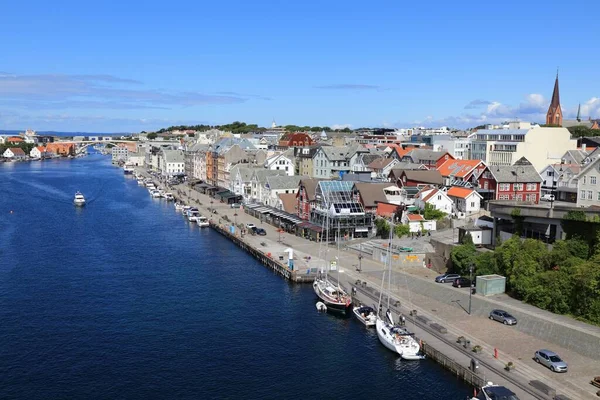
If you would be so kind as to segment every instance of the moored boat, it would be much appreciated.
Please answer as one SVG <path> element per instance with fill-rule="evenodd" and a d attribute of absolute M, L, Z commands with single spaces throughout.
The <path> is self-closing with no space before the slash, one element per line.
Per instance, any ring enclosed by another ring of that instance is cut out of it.
<path fill-rule="evenodd" d="M 375 326 L 377 318 L 375 310 L 371 307 L 367 306 L 358 306 L 353 308 L 353 312 L 359 321 L 369 328 Z"/>
<path fill-rule="evenodd" d="M 404 328 L 394 324 L 390 311 L 388 310 L 385 317 L 386 319 L 377 316 L 376 325 L 376 329 L 379 340 L 388 349 L 400 355 L 404 359 L 411 360 L 424 358 L 419 354 L 420 348 L 419 343 L 414 339 L 413 334 Z"/>
<path fill-rule="evenodd" d="M 123 172 L 128 175 L 133 173 L 135 169 L 133 164 L 129 163 L 125 163 L 123 167 Z"/>
<path fill-rule="evenodd" d="M 202 228 L 205 227 L 209 227 L 209 225 L 210 225 L 207 217 L 203 216 L 198 216 L 196 220 L 198 226 Z"/>
<path fill-rule="evenodd" d="M 503 386 L 495 385 L 491 382 L 487 382 L 487 385 L 482 386 L 479 392 L 476 396 L 471 398 L 471 400 L 492 400 L 496 399 L 515 400 L 520 400 L 515 393 Z"/>
<path fill-rule="evenodd" d="M 342 289 L 334 285 L 325 277 L 318 277 L 313 283 L 313 288 L 316 294 L 323 303 L 327 306 L 327 310 L 333 312 L 348 314 L 352 304 L 351 296 L 350 296 Z"/>
<path fill-rule="evenodd" d="M 166 193 L 165 193 L 163 197 L 168 201 L 174 201 L 174 197 L 172 193 L 168 192 Z"/>

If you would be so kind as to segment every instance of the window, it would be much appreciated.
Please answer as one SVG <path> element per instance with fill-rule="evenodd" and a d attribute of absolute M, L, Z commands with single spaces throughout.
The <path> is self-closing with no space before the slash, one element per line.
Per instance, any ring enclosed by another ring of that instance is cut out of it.
<path fill-rule="evenodd" d="M 587 199 L 589 200 L 593 200 L 593 191 L 589 190 L 591 191 L 587 191 Z"/>
<path fill-rule="evenodd" d="M 587 177 L 584 175 L 583 178 L 583 182 L 581 183 L 586 184 Z"/>
<path fill-rule="evenodd" d="M 471 202 L 471 208 L 475 208 L 475 202 Z"/>
<path fill-rule="evenodd" d="M 509 195 L 500 195 L 499 198 L 499 200 L 509 200 Z"/>
<path fill-rule="evenodd" d="M 522 191 L 523 189 L 523 184 L 521 183 L 515 183 L 517 184 L 513 184 L 513 190 L 518 191 Z"/>
<path fill-rule="evenodd" d="M 534 183 L 528 183 L 527 186 L 526 190 L 529 191 L 535 191 L 537 187 L 538 186 Z"/>
<path fill-rule="evenodd" d="M 506 183 L 503 183 L 499 184 L 499 191 L 510 191 L 510 184 Z"/>
<path fill-rule="evenodd" d="M 552 177 L 550 176 L 554 176 L 554 171 L 547 171 L 547 176 Z"/>
<path fill-rule="evenodd" d="M 515 198 L 517 202 L 518 201 L 522 201 L 523 199 L 523 195 L 521 194 L 517 194 Z"/>
<path fill-rule="evenodd" d="M 596 176 L 591 176 L 590 179 L 590 184 L 595 185 L 596 185 Z"/>
<path fill-rule="evenodd" d="M 585 190 L 581 190 L 580 193 L 580 198 L 583 200 L 585 200 L 586 192 Z"/>
<path fill-rule="evenodd" d="M 597 198 L 599 202 L 600 200 L 600 191 L 598 192 L 597 193 Z"/>

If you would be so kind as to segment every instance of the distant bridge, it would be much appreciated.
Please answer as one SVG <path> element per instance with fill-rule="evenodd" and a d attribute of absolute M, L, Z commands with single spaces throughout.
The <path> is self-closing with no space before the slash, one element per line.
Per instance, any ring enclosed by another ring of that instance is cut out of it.
<path fill-rule="evenodd" d="M 77 146 L 76 151 L 77 154 L 80 154 L 86 150 L 89 146 L 93 146 L 101 144 L 107 145 L 106 144 L 129 143 L 138 143 L 138 141 L 131 140 L 111 139 L 112 140 L 107 140 L 89 141 L 91 140 L 83 141 L 65 141 L 55 142 L 58 143 L 74 144 Z"/>

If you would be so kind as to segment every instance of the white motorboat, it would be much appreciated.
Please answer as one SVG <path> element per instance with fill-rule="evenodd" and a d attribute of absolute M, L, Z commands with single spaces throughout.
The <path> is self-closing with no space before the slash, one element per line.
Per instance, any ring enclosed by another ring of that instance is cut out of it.
<path fill-rule="evenodd" d="M 359 306 L 353 308 L 353 312 L 359 321 L 369 328 L 375 326 L 377 318 L 375 310 L 371 307 L 367 306 Z"/>
<path fill-rule="evenodd" d="M 408 332 L 405 328 L 395 325 L 391 316 L 389 309 L 386 313 L 386 317 L 387 321 L 377 315 L 376 324 L 377 335 L 380 341 L 386 348 L 400 355 L 404 359 L 411 360 L 424 358 L 419 353 L 420 349 L 420 345 L 414 338 L 412 334 Z"/>
<path fill-rule="evenodd" d="M 74 204 L 77 206 L 84 206 L 86 203 L 86 201 L 83 195 L 78 191 L 79 192 L 76 192 L 74 199 Z"/>
<path fill-rule="evenodd" d="M 208 227 L 210 226 L 208 218 L 203 216 L 198 216 L 196 220 L 198 226 L 202 228 L 204 227 Z"/>
<path fill-rule="evenodd" d="M 183 204 L 177 202 L 176 204 L 175 202 L 175 210 L 178 211 L 182 211 L 182 210 L 184 206 Z"/>
<path fill-rule="evenodd" d="M 161 196 L 159 191 L 157 190 L 153 190 L 150 192 L 152 197 L 155 198 L 160 198 Z"/>
<path fill-rule="evenodd" d="M 144 186 L 145 184 L 143 179 L 139 178 L 137 180 L 137 184 L 141 186 Z"/>
<path fill-rule="evenodd" d="M 168 201 L 174 201 L 174 197 L 172 193 L 166 192 L 168 193 L 165 193 L 163 197 Z"/>
<path fill-rule="evenodd" d="M 197 222 L 197 220 L 200 216 L 199 211 L 189 211 L 188 214 L 187 218 L 189 222 Z"/>
<path fill-rule="evenodd" d="M 161 198 L 165 198 L 165 196 L 166 192 L 164 190 L 160 189 L 158 189 L 159 193 Z"/>
<path fill-rule="evenodd" d="M 184 205 L 181 210 L 184 215 L 187 216 L 188 211 L 193 207 L 185 205 Z"/>
<path fill-rule="evenodd" d="M 495 385 L 491 382 L 487 382 L 487 384 L 481 387 L 481 389 L 477 395 L 470 400 L 490 400 L 497 399 L 516 400 L 520 400 L 515 393 L 503 386 Z"/>
<path fill-rule="evenodd" d="M 124 167 L 123 168 L 124 174 L 133 174 L 133 173 L 135 169 L 133 164 L 129 163 L 125 163 Z"/>

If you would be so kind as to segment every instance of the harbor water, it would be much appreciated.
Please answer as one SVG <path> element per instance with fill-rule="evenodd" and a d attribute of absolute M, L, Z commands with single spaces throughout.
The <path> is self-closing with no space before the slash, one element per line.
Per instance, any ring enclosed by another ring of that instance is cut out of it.
<path fill-rule="evenodd" d="M 0 399 L 143 399 L 282 398 L 365 399 L 369 398 L 418 399 L 464 399 L 473 391 L 433 361 L 404 362 L 380 344 L 375 333 L 354 320 L 316 312 L 312 286 L 287 283 L 216 232 L 188 224 L 170 203 L 150 197 L 145 189 L 99 154 L 79 159 L 0 164 Z M 73 195 L 80 190 L 88 199 L 85 208 L 73 207 Z"/>

